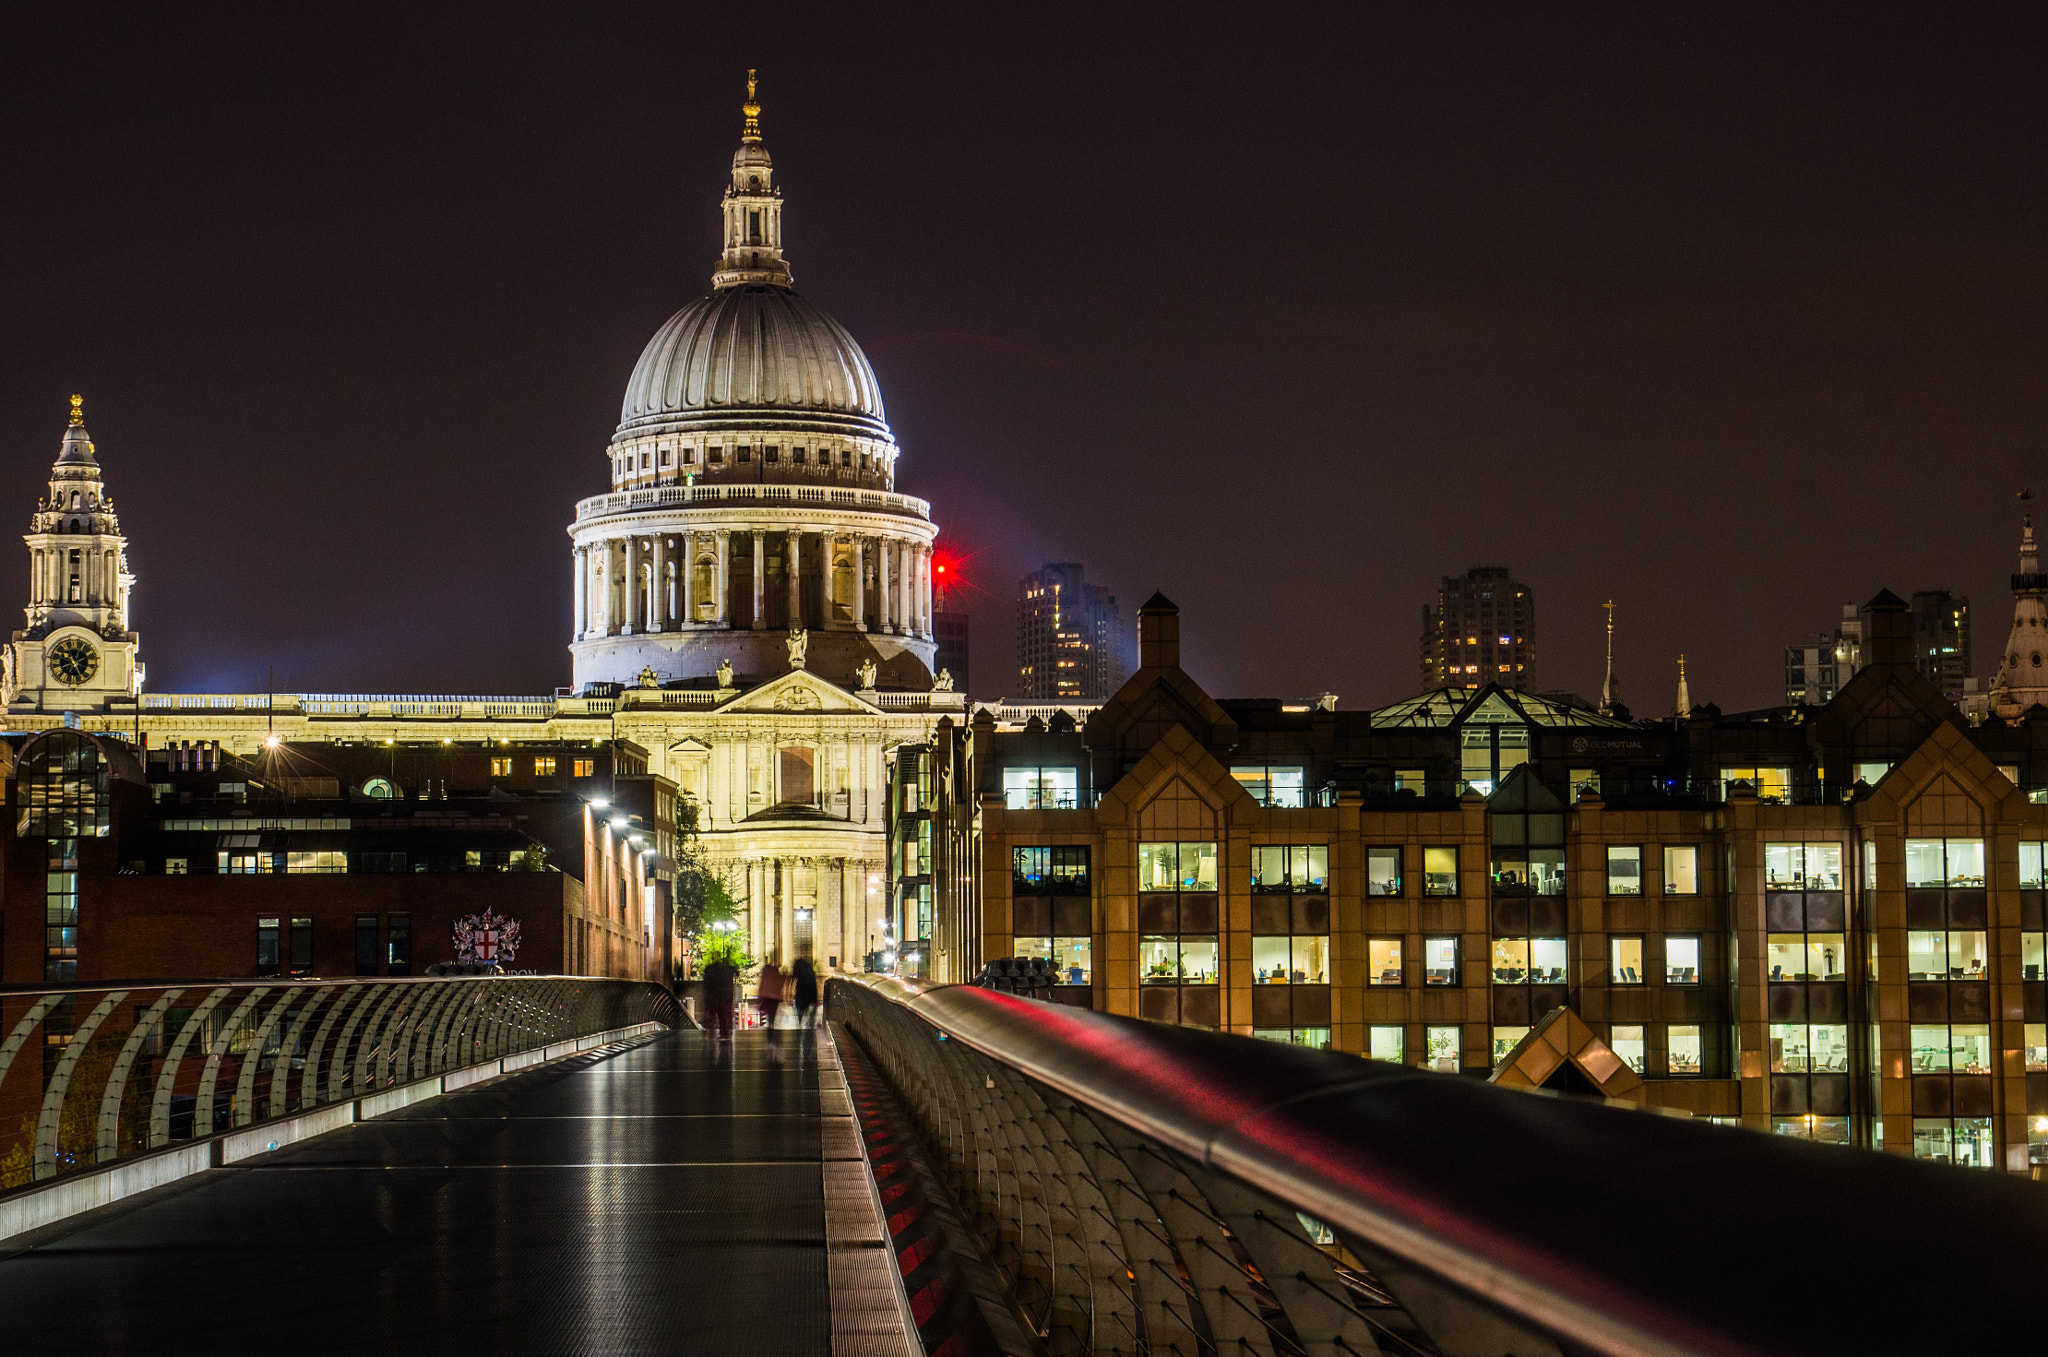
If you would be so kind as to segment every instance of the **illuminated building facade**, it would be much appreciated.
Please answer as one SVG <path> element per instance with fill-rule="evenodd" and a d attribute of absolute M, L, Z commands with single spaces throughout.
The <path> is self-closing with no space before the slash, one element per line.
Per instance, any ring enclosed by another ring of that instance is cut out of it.
<path fill-rule="evenodd" d="M 1523 691 L 1534 691 L 1535 607 L 1532 592 L 1514 580 L 1506 567 L 1482 566 L 1442 579 L 1436 602 L 1424 606 L 1420 649 L 1423 688 L 1458 687 L 1473 689 L 1492 684 Z"/>
<path fill-rule="evenodd" d="M 898 452 L 872 368 L 845 328 L 794 289 L 783 249 L 782 207 L 750 88 L 745 127 L 722 204 L 722 250 L 708 294 L 680 310 L 650 341 L 634 369 L 607 456 L 610 492 L 579 502 L 570 530 L 573 686 L 557 696 L 374 694 L 143 694 L 122 544 L 83 425 L 75 417 L 28 541 L 35 567 L 27 627 L 7 650 L 6 696 L 13 728 L 32 732 L 72 721 L 146 745 L 147 755 L 204 748 L 255 759 L 272 739 L 291 745 L 362 745 L 410 756 L 449 748 L 483 752 L 518 765 L 552 758 L 547 786 L 580 789 L 570 748 L 645 750 L 647 770 L 697 803 L 703 852 L 743 909 L 754 956 L 842 964 L 877 950 L 883 938 L 886 762 L 894 748 L 929 741 L 939 718 L 964 715 L 964 695 L 949 675 L 936 673 L 931 558 L 937 531 L 925 502 L 897 492 Z M 50 668 L 74 638 L 95 651 L 82 679 Z M 648 846 L 650 879 L 671 875 L 674 863 Z"/>
<path fill-rule="evenodd" d="M 1080 726 L 1002 722 L 991 712 L 940 730 L 925 760 L 930 952 L 923 969 L 940 980 L 969 978 L 990 958 L 1033 954 L 1053 961 L 1064 1001 L 1518 1083 L 1591 1091 L 1778 1132 L 2020 1172 L 2048 1166 L 2048 724 L 1965 719 L 1915 665 L 1909 605 L 1885 592 L 1864 608 L 1863 667 L 1826 707 L 1629 722 L 1495 686 L 1438 688 L 1372 712 L 1210 697 L 1178 666 L 1178 613 L 1157 597 L 1140 610 L 1142 667 Z"/>
<path fill-rule="evenodd" d="M 1131 669 L 1129 638 L 1117 600 L 1105 587 L 1087 583 L 1080 562 L 1050 563 L 1024 577 L 1019 585 L 1017 634 L 1020 702 L 1083 702 L 1104 700 L 1120 686 Z"/>
<path fill-rule="evenodd" d="M 81 397 L 73 395 L 71 415 L 50 477 L 48 495 L 37 504 L 25 542 L 30 555 L 30 584 L 25 627 L 14 633 L 0 661 L 0 698 L 13 710 L 36 712 L 91 711 L 121 697 L 133 698 L 141 689 L 145 670 L 137 658 L 138 638 L 128 625 L 134 578 L 127 566 L 126 545 L 83 418 Z"/>

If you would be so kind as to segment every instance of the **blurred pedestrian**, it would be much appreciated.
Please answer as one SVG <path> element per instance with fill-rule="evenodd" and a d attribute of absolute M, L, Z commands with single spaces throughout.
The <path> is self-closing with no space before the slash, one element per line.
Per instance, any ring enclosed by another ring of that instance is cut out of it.
<path fill-rule="evenodd" d="M 703 973 L 703 988 L 713 1044 L 729 1043 L 733 1037 L 738 989 L 738 970 L 729 957 L 720 954 L 706 966 Z"/>
<path fill-rule="evenodd" d="M 757 986 L 757 1005 L 761 1015 L 762 1025 L 768 1030 L 768 1043 L 773 1054 L 780 1058 L 780 1041 L 775 1028 L 775 1019 L 784 995 L 784 976 L 778 964 L 771 961 L 763 964 Z"/>
<path fill-rule="evenodd" d="M 793 977 L 791 999 L 794 1007 L 797 1027 L 801 1030 L 808 1029 L 812 1023 L 812 1016 L 818 1002 L 818 981 L 815 967 L 808 956 L 800 956 L 793 964 L 792 973 Z"/>

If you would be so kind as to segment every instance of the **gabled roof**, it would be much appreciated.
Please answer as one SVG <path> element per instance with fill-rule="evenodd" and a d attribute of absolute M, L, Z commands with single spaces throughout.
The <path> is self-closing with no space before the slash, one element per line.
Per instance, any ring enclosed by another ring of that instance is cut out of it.
<path fill-rule="evenodd" d="M 1526 724 L 1548 727 L 1590 727 L 1638 729 L 1634 723 L 1532 694 L 1489 684 L 1478 689 L 1446 688 L 1429 691 L 1370 713 L 1372 728 L 1445 728 L 1470 724 Z"/>
<path fill-rule="evenodd" d="M 1506 1055 L 1488 1079 L 1492 1084 L 1523 1089 L 1551 1088 L 1572 1092 L 1570 1077 L 1559 1078 L 1568 1070 L 1580 1074 L 1591 1088 L 1606 1098 L 1644 1104 L 1648 1093 L 1640 1077 L 1567 1006 L 1551 1010 Z"/>

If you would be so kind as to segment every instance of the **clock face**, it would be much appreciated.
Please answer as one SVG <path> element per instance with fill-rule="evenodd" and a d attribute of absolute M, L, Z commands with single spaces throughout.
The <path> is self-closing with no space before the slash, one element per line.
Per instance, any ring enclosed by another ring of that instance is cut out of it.
<path fill-rule="evenodd" d="M 48 663 L 52 675 L 58 682 L 70 686 L 82 685 L 93 678 L 99 667 L 99 656 L 95 647 L 83 638 L 72 636 L 60 641 L 48 651 Z"/>

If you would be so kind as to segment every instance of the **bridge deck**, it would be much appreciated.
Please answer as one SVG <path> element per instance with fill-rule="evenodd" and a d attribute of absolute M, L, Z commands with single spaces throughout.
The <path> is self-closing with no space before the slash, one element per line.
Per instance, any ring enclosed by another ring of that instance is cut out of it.
<path fill-rule="evenodd" d="M 743 1032 L 725 1061 L 713 1061 L 701 1033 L 676 1032 L 571 1059 L 423 1103 L 0 1245 L 0 1314 L 20 1350 L 114 1352 L 413 1349 L 446 1352 L 905 1352 L 844 1086 L 828 1041 L 811 1051 L 785 1033 L 786 1063 L 775 1060 L 762 1032 Z"/>

